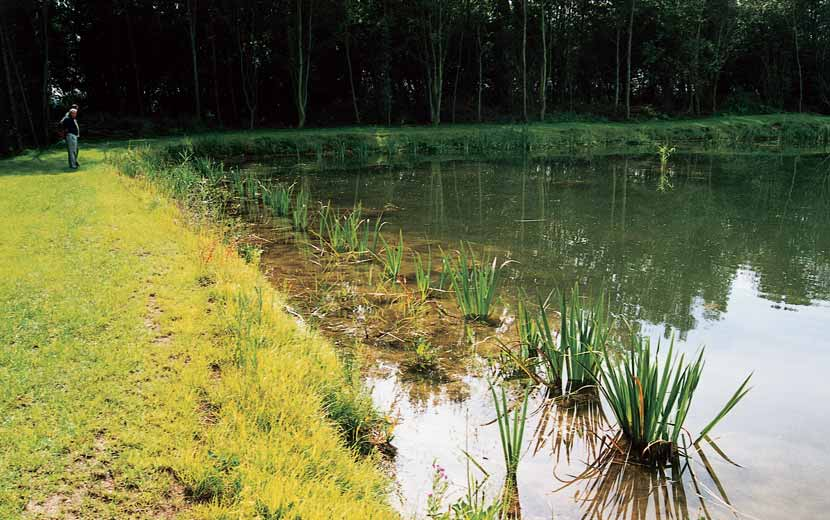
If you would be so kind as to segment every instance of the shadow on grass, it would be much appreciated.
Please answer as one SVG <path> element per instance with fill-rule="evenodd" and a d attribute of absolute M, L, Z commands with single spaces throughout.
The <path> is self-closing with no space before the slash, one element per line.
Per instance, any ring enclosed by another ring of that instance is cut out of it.
<path fill-rule="evenodd" d="M 58 175 L 82 172 L 85 166 L 83 152 L 79 155 L 80 169 L 76 170 L 68 168 L 68 161 L 65 148 L 59 144 L 42 151 L 31 151 L 19 156 L 10 159 L 0 160 L 0 177 L 13 176 L 48 175 Z"/>

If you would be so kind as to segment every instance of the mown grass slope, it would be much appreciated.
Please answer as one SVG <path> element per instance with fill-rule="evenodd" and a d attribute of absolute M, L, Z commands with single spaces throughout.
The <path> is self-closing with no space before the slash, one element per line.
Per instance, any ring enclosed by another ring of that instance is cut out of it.
<path fill-rule="evenodd" d="M 395 516 L 385 504 L 387 484 L 371 458 L 360 459 L 346 447 L 332 416 L 369 414 L 369 401 L 345 375 L 331 347 L 311 332 L 302 330 L 282 310 L 282 303 L 253 266 L 243 263 L 209 226 L 196 227 L 176 206 L 147 185 L 118 175 L 104 161 L 101 149 L 82 149 L 80 172 L 67 172 L 62 151 L 0 162 L 0 318 L 0 518 L 382 518 Z"/>

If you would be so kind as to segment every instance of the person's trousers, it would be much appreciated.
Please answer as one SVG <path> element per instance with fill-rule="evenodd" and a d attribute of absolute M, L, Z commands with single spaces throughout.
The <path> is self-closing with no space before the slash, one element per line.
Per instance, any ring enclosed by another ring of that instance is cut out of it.
<path fill-rule="evenodd" d="M 78 168 L 78 136 L 71 134 L 67 134 L 66 139 L 68 154 L 69 168 Z"/>

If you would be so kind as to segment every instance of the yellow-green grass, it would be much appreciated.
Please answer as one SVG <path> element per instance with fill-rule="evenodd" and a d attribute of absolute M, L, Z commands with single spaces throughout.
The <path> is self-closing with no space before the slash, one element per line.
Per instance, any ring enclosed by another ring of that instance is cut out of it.
<path fill-rule="evenodd" d="M 142 182 L 120 176 L 104 162 L 102 149 L 85 149 L 81 153 L 82 170 L 68 171 L 61 150 L 0 161 L 0 495 L 0 518 L 383 518 L 395 516 L 385 502 L 388 484 L 371 457 L 362 459 L 347 448 L 325 406 L 367 409 L 366 397 L 346 378 L 331 346 L 315 334 L 299 327 L 282 309 L 281 297 L 272 291 L 256 268 L 243 263 L 210 227 L 195 225 L 170 201 Z M 234 361 L 238 342 L 259 344 L 243 364 Z"/>

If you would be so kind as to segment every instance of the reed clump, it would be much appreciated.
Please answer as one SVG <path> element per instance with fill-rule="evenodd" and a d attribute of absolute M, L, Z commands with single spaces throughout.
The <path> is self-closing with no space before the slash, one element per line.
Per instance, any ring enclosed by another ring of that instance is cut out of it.
<path fill-rule="evenodd" d="M 627 446 L 627 454 L 638 462 L 653 465 L 663 465 L 681 453 L 684 447 L 681 437 L 686 431 L 684 424 L 700 380 L 704 365 L 703 349 L 689 362 L 683 354 L 676 356 L 672 337 L 666 357 L 661 359 L 659 341 L 656 350 L 652 351 L 650 338 L 634 335 L 629 349 L 625 351 L 621 359 L 609 349 L 605 351 L 598 370 L 597 385 L 617 420 L 621 445 Z M 750 374 L 708 425 L 702 429 L 696 441 L 688 437 L 686 445 L 695 444 L 709 433 L 734 407 L 749 391 Z"/>
<path fill-rule="evenodd" d="M 464 319 L 471 321 L 487 321 L 490 317 L 491 309 L 495 301 L 501 281 L 501 271 L 510 261 L 499 264 L 496 256 L 487 264 L 479 262 L 471 245 L 462 243 L 458 251 L 453 255 L 443 255 L 443 261 L 444 269 L 463 315 Z"/>
<path fill-rule="evenodd" d="M 341 216 L 330 204 L 322 206 L 319 215 L 319 230 L 318 234 L 321 244 L 321 249 L 328 250 L 338 254 L 353 253 L 360 255 L 366 254 L 375 250 L 381 237 L 380 232 L 383 225 L 382 217 L 378 216 L 374 221 L 363 217 L 362 205 L 359 203 L 350 211 Z"/>
<path fill-rule="evenodd" d="M 496 421 L 498 425 L 503 457 L 506 469 L 506 487 L 514 486 L 517 478 L 517 472 L 523 446 L 523 441 L 529 402 L 529 388 L 524 389 L 522 401 L 515 407 L 510 406 L 504 388 L 500 387 L 498 392 L 493 384 L 490 384 L 490 391 L 493 399 L 497 417 Z"/>

